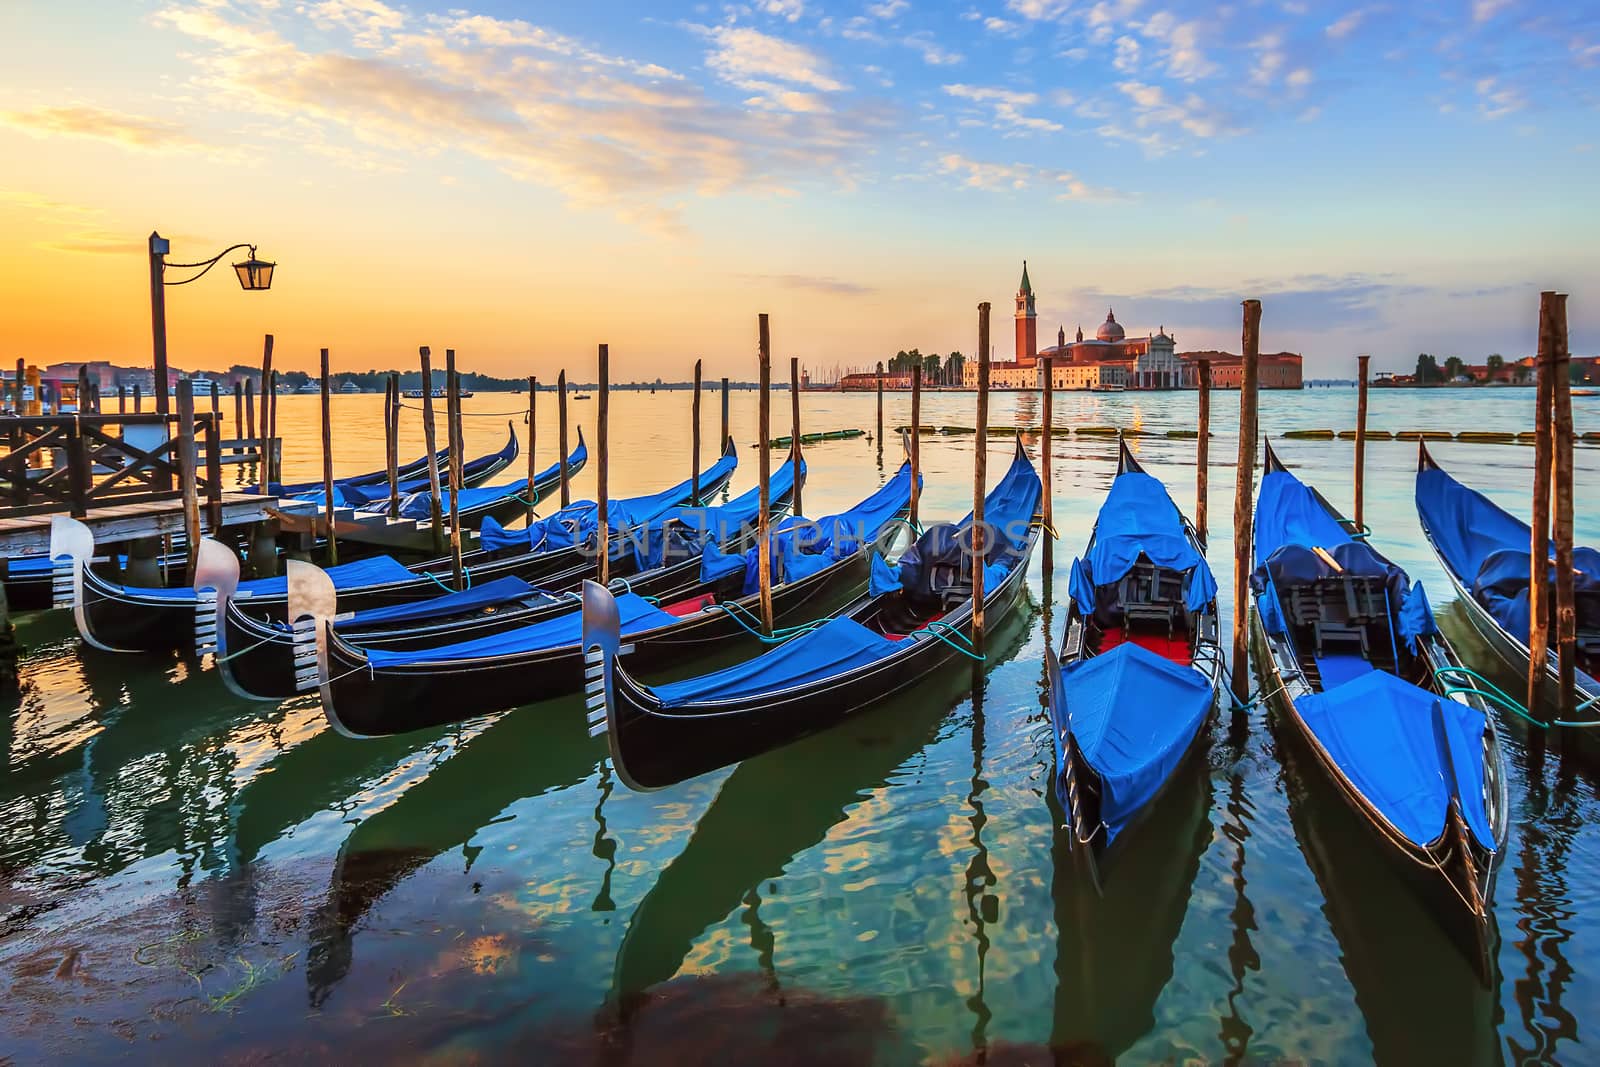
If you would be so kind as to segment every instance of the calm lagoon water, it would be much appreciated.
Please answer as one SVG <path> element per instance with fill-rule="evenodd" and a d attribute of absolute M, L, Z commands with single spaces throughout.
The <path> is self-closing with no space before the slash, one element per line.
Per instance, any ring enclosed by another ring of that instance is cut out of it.
<path fill-rule="evenodd" d="M 844 727 L 669 791 L 634 795 L 614 779 L 603 743 L 586 738 L 579 702 L 554 702 L 386 742 L 335 737 L 312 700 L 256 705 L 230 697 L 209 665 L 183 655 L 109 656 L 83 648 L 62 612 L 21 619 L 23 685 L 0 734 L 0 1061 L 170 1059 L 179 1052 L 211 1061 L 401 1058 L 434 1062 L 1069 1062 L 1600 1062 L 1600 810 L 1593 773 L 1525 757 L 1520 732 L 1510 732 L 1515 821 L 1493 903 L 1501 938 L 1493 988 L 1481 988 L 1327 793 L 1301 775 L 1261 711 L 1216 726 L 1208 761 L 1174 790 L 1111 872 L 1103 898 L 1069 876 L 1044 798 L 1052 752 L 1042 712 L 1042 648 L 1059 634 L 1067 572 L 1113 474 L 1115 441 L 1067 436 L 1056 443 L 1054 567 L 1034 557 L 1027 602 L 996 636 L 981 689 L 960 666 Z M 613 401 L 613 492 L 646 492 L 688 474 L 689 395 L 618 393 Z M 1411 508 L 1414 444 L 1370 445 L 1367 506 L 1376 544 L 1425 583 L 1452 636 L 1464 630 Z M 1374 392 L 1374 428 L 1522 429 L 1531 423 L 1533 391 Z M 807 511 L 826 514 L 867 495 L 900 460 L 898 440 L 823 443 L 808 450 Z M 1193 428 L 1194 395 L 1062 395 L 1056 424 Z M 1525 513 L 1531 448 L 1440 443 L 1435 452 L 1456 474 Z M 923 516 L 959 518 L 970 505 L 973 437 L 925 437 Z M 1237 396 L 1216 394 L 1210 558 L 1228 589 Z M 1353 426 L 1354 390 L 1263 394 L 1263 431 Z M 382 466 L 381 397 L 335 397 L 339 472 Z M 1351 504 L 1350 442 L 1281 441 L 1281 455 L 1338 505 Z M 281 399 L 289 478 L 318 476 L 315 397 Z M 1140 460 L 1193 510 L 1194 441 L 1139 437 Z M 495 449 L 525 398 L 485 394 L 467 402 L 469 453 Z M 871 395 L 805 395 L 806 430 L 874 426 Z M 1600 544 L 1600 450 L 1578 449 L 1579 540 Z M 732 421 L 742 460 L 732 491 L 755 482 L 755 394 L 735 392 Z M 925 397 L 924 423 L 972 426 L 972 393 Z M 996 394 L 993 424 L 1037 426 L 1037 396 Z M 539 397 L 538 464 L 554 460 L 555 400 Z M 1600 400 L 1575 398 L 1577 430 L 1600 430 Z M 405 457 L 422 453 L 420 417 L 407 412 Z M 909 396 L 889 397 L 889 426 L 909 420 Z M 593 445 L 593 400 L 570 405 Z M 714 395 L 704 404 L 708 456 L 719 416 Z M 787 395 L 778 395 L 773 432 L 788 432 Z M 1013 443 L 988 441 L 996 477 Z M 592 464 L 575 491 L 593 493 Z"/>

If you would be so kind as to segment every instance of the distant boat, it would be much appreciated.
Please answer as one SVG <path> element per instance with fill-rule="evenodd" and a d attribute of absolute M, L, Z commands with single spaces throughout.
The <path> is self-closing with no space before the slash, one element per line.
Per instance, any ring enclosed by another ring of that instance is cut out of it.
<path fill-rule="evenodd" d="M 308 382 L 294 391 L 299 394 L 316 394 L 320 393 L 320 384 Z"/>
<path fill-rule="evenodd" d="M 355 394 L 361 391 L 359 387 L 354 382 L 348 381 L 341 386 L 340 392 L 344 394 Z"/>
<path fill-rule="evenodd" d="M 1091 391 L 1100 392 L 1122 392 L 1126 391 L 1126 386 L 1119 383 L 1100 383 L 1091 387 Z"/>
<path fill-rule="evenodd" d="M 572 399 L 576 401 L 579 400 L 587 400 L 591 399 L 590 394 L 582 394 L 581 393 L 573 395 Z"/>

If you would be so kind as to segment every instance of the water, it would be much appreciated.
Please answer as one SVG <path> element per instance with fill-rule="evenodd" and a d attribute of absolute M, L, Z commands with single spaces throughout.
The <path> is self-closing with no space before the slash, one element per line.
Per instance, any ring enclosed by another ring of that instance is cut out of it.
<path fill-rule="evenodd" d="M 550 704 L 389 741 L 351 742 L 330 733 L 314 700 L 261 706 L 231 698 L 211 669 L 181 655 L 107 656 L 83 649 L 59 612 L 21 620 L 23 690 L 4 721 L 0 794 L 0 1060 L 166 1058 L 179 1046 L 205 1060 L 344 1056 L 590 1062 L 1018 1062 L 1067 1061 L 1579 1062 L 1600 1060 L 1592 1021 L 1600 987 L 1600 811 L 1593 775 L 1551 761 L 1531 770 L 1518 731 L 1509 735 L 1514 821 L 1493 904 L 1501 938 L 1493 989 L 1482 988 L 1319 783 L 1300 774 L 1259 710 L 1240 738 L 1218 723 L 1207 762 L 1173 791 L 1110 873 L 1104 898 L 1072 879 L 1043 798 L 1052 755 L 1042 712 L 1042 648 L 1063 617 L 1051 610 L 1113 472 L 1114 441 L 1068 437 L 1056 443 L 1054 575 L 1035 556 L 1025 605 L 996 635 L 982 693 L 959 667 L 842 728 L 663 793 L 633 795 L 618 783 L 574 702 Z M 620 496 L 688 476 L 688 393 L 615 395 L 612 485 Z M 1426 584 L 1453 637 L 1464 629 L 1410 506 L 1414 444 L 1370 444 L 1367 506 L 1376 544 Z M 1370 424 L 1379 428 L 1522 429 L 1531 419 L 1532 391 L 1374 392 Z M 858 439 L 810 448 L 807 511 L 837 511 L 868 493 L 899 460 Z M 1058 396 L 1057 424 L 1193 428 L 1193 395 Z M 1532 449 L 1440 443 L 1434 451 L 1454 472 L 1522 512 Z M 924 517 L 959 517 L 970 505 L 973 437 L 924 438 Z M 1215 396 L 1210 557 L 1228 587 L 1236 395 Z M 1262 395 L 1265 431 L 1353 426 L 1353 390 Z M 340 472 L 381 467 L 380 397 L 335 397 Z M 1340 506 L 1350 506 L 1350 442 L 1281 441 L 1281 455 Z M 281 399 L 288 478 L 318 476 L 316 397 Z M 1193 441 L 1137 438 L 1140 460 L 1192 509 Z M 872 396 L 805 395 L 807 429 L 873 428 Z M 1600 543 L 1600 518 L 1584 502 L 1600 479 L 1600 451 L 1578 449 L 1579 540 Z M 755 394 L 738 392 L 731 413 L 743 460 L 732 491 L 754 481 Z M 972 394 L 927 396 L 923 422 L 972 426 Z M 1037 396 L 997 394 L 995 425 L 1036 425 Z M 470 454 L 501 445 L 504 419 L 468 418 Z M 554 457 L 554 399 L 539 397 L 539 467 Z M 485 394 L 466 402 L 469 413 L 508 411 L 526 399 Z M 1578 431 L 1600 430 L 1597 400 L 1576 398 Z M 402 459 L 422 453 L 419 419 L 407 412 Z M 992 438 L 990 468 L 997 478 L 1013 442 Z M 909 421 L 909 397 L 890 397 L 888 425 Z M 705 403 L 706 456 L 712 453 L 719 403 Z M 593 445 L 594 401 L 571 404 Z M 788 432 L 787 395 L 776 398 L 773 434 Z M 574 490 L 593 492 L 592 464 Z"/>

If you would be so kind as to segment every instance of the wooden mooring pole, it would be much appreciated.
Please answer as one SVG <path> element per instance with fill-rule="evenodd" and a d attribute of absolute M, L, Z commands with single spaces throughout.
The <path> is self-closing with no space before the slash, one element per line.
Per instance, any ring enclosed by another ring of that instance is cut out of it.
<path fill-rule="evenodd" d="M 264 493 L 271 493 L 270 487 L 276 480 L 275 458 L 272 444 L 273 430 L 273 406 L 276 394 L 273 372 L 274 335 L 265 333 L 263 342 L 261 416 L 261 438 L 258 444 L 258 452 L 261 462 L 261 483 Z"/>
<path fill-rule="evenodd" d="M 434 553 L 444 555 L 445 547 L 441 501 L 441 483 L 438 460 L 432 396 L 431 355 L 429 346 L 419 346 L 419 354 L 422 382 L 423 422 L 430 495 L 430 515 Z"/>
<path fill-rule="evenodd" d="M 449 542 L 454 587 L 458 592 L 465 589 L 459 516 L 459 498 L 463 480 L 460 382 L 453 348 L 446 348 L 446 384 L 449 490 Z"/>
<path fill-rule="evenodd" d="M 770 522 L 770 337 L 768 313 L 760 313 L 758 321 L 758 352 L 759 374 L 758 423 L 759 482 L 758 537 L 759 595 L 762 625 L 766 634 L 772 634 L 774 627 L 772 597 Z"/>
<path fill-rule="evenodd" d="M 1576 630 L 1574 550 L 1573 451 L 1573 420 L 1570 396 L 1570 362 L 1565 293 L 1549 293 L 1553 356 L 1552 363 L 1553 480 L 1552 484 L 1555 568 L 1556 641 L 1559 679 L 1557 709 L 1560 719 L 1570 721 L 1575 714 Z"/>
<path fill-rule="evenodd" d="M 1235 564 L 1233 635 L 1233 655 L 1230 667 L 1233 693 L 1240 706 L 1245 703 L 1249 695 L 1250 679 L 1248 668 L 1249 577 L 1252 569 L 1252 512 L 1256 458 L 1259 333 L 1262 308 L 1259 299 L 1243 300 L 1242 370 L 1240 398 L 1239 438 L 1234 515 Z"/>
<path fill-rule="evenodd" d="M 920 532 L 919 515 L 920 493 L 920 422 L 921 400 L 921 366 L 912 368 L 911 377 L 911 423 L 909 441 L 910 445 L 911 477 L 910 495 L 908 517 L 913 530 Z"/>
<path fill-rule="evenodd" d="M 246 378 L 243 383 L 244 399 L 244 416 L 240 424 L 240 428 L 246 440 L 256 440 L 256 412 L 255 391 L 252 378 Z M 260 455 L 258 441 L 256 456 L 257 473 L 259 476 Z"/>
<path fill-rule="evenodd" d="M 701 456 L 701 399 L 703 360 L 697 359 L 694 365 L 691 410 L 691 471 L 692 501 L 695 507 L 702 504 L 699 479 Z"/>
<path fill-rule="evenodd" d="M 245 437 L 245 425 L 243 403 L 243 383 L 236 379 L 233 384 L 234 413 L 235 419 L 234 425 L 235 431 L 233 436 L 236 440 Z M 237 454 L 242 450 L 238 446 L 232 450 L 232 454 Z"/>
<path fill-rule="evenodd" d="M 1358 356 L 1358 401 L 1355 433 L 1354 508 L 1354 524 L 1358 535 L 1367 530 L 1364 521 L 1364 486 L 1370 355 L 1364 354 Z"/>
<path fill-rule="evenodd" d="M 1209 444 L 1210 392 L 1212 381 L 1210 360 L 1202 359 L 1198 361 L 1198 401 L 1196 501 L 1195 526 L 1198 538 L 1203 547 L 1207 542 L 1208 534 Z"/>
<path fill-rule="evenodd" d="M 201 533 L 197 485 L 197 458 L 195 436 L 195 418 L 192 383 L 189 379 L 181 379 L 177 387 L 177 398 L 179 429 L 178 448 L 179 482 L 187 546 L 187 574 L 192 582 Z"/>
<path fill-rule="evenodd" d="M 598 562 L 600 583 L 605 586 L 609 581 L 609 563 L 610 547 L 608 486 L 609 433 L 609 353 L 607 344 L 599 344 L 598 349 L 598 373 L 599 379 L 597 421 L 597 484 L 599 555 Z"/>
<path fill-rule="evenodd" d="M 566 376 L 564 368 L 558 373 L 557 394 L 558 418 L 558 446 L 559 454 L 562 458 L 560 467 L 559 496 L 560 508 L 566 508 L 570 503 L 570 471 L 564 459 L 568 454 L 568 425 Z"/>
<path fill-rule="evenodd" d="M 527 501 L 527 521 L 533 521 L 535 508 L 537 504 L 535 482 L 537 474 L 537 431 L 536 410 L 537 380 L 536 376 L 529 376 L 528 381 L 529 396 L 528 405 L 528 470 L 525 497 Z M 566 462 L 566 456 L 558 456 L 558 464 L 564 467 Z"/>
<path fill-rule="evenodd" d="M 1529 609 L 1530 616 L 1529 663 L 1526 705 L 1532 714 L 1540 706 L 1548 657 L 1550 606 L 1549 587 L 1550 509 L 1554 459 L 1554 357 L 1557 341 L 1553 292 L 1541 293 L 1536 372 L 1535 452 L 1531 525 Z"/>
<path fill-rule="evenodd" d="M 801 441 L 800 378 L 798 358 L 791 357 L 790 366 L 791 398 L 791 419 L 792 423 L 790 460 L 793 473 L 793 490 L 790 510 L 792 515 L 799 516 L 803 515 L 802 494 L 802 456 Z"/>
<path fill-rule="evenodd" d="M 400 517 L 400 500 L 398 470 L 399 443 L 398 438 L 402 393 L 399 372 L 390 372 L 387 384 L 389 400 L 386 415 L 386 470 L 389 493 L 389 518 L 394 521 Z"/>
<path fill-rule="evenodd" d="M 984 510 L 987 478 L 987 427 L 988 423 L 990 303 L 986 301 L 978 304 L 978 339 L 979 353 L 973 493 L 971 561 L 973 606 L 971 642 L 976 653 L 980 656 L 984 653 L 985 620 L 984 615 L 985 577 L 984 572 L 987 549 L 987 533 Z M 920 367 L 914 371 L 913 383 L 920 381 Z"/>
<path fill-rule="evenodd" d="M 879 455 L 881 460 L 884 445 L 883 441 L 884 433 L 884 363 L 880 360 L 877 364 L 876 382 L 877 418 L 877 427 L 876 431 Z"/>
<path fill-rule="evenodd" d="M 138 414 L 142 412 L 142 397 L 141 384 L 136 382 L 133 388 L 133 395 L 134 413 Z M 19 414 L 24 413 L 21 408 L 19 399 Z M 21 393 L 19 388 L 19 398 Z"/>
<path fill-rule="evenodd" d="M 320 352 L 321 439 L 323 458 L 323 484 L 325 496 L 325 513 L 327 525 L 327 535 L 328 561 L 330 565 L 338 565 L 338 555 L 335 528 L 335 502 L 333 490 L 333 461 L 331 451 L 331 399 L 329 365 L 329 349 L 323 347 Z"/>
<path fill-rule="evenodd" d="M 722 377 L 721 382 L 721 412 L 720 435 L 717 445 L 719 454 L 724 450 L 731 434 L 730 421 L 730 381 L 729 377 Z"/>
<path fill-rule="evenodd" d="M 1053 520 L 1053 356 L 1043 356 L 1040 360 L 1043 388 L 1041 422 L 1041 477 L 1043 488 L 1043 511 L 1045 526 L 1043 537 L 1044 572 L 1048 576 L 1053 570 L 1053 542 L 1055 538 Z"/>

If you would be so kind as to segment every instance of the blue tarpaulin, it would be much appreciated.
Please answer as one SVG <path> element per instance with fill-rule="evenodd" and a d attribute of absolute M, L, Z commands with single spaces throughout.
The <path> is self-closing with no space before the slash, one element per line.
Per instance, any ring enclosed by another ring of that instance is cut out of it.
<path fill-rule="evenodd" d="M 491 505 L 496 502 L 516 495 L 529 499 L 529 481 L 524 478 L 519 480 L 496 486 L 482 486 L 464 489 L 460 492 L 457 507 L 462 511 Z M 427 491 L 425 479 L 420 491 L 413 492 L 401 502 L 400 513 L 402 517 L 420 520 L 431 518 L 432 493 Z M 583 465 L 587 458 L 587 447 L 579 429 L 579 443 L 568 458 L 568 466 L 575 467 Z M 559 461 L 535 476 L 535 483 L 546 482 L 560 475 Z M 448 488 L 442 488 L 440 497 L 442 514 L 448 515 L 451 496 Z M 375 511 L 387 509 L 387 493 L 367 506 Z"/>
<path fill-rule="evenodd" d="M 393 582 L 409 581 L 419 576 L 390 556 L 375 556 L 323 569 L 337 589 L 351 589 Z M 287 594 L 287 578 L 283 576 L 261 579 L 247 580 L 239 582 L 235 597 Z M 197 591 L 189 587 L 125 587 L 124 588 L 131 595 L 177 600 L 194 600 Z"/>
<path fill-rule="evenodd" d="M 1116 584 L 1133 568 L 1141 555 L 1157 566 L 1190 574 L 1185 583 L 1185 607 L 1192 612 L 1206 611 L 1216 597 L 1217 585 L 1208 565 L 1189 539 L 1179 512 L 1161 482 L 1144 472 L 1128 471 L 1117 476 L 1100 509 L 1089 554 L 1082 562 L 1074 560 L 1069 591 L 1085 616 L 1096 609 L 1096 587 Z"/>
<path fill-rule="evenodd" d="M 576 650 L 581 642 L 582 619 L 579 605 L 575 602 L 571 612 L 512 630 L 439 647 L 403 651 L 367 650 L 368 664 L 375 668 L 421 663 L 432 663 L 531 653 L 570 647 Z M 615 597 L 623 636 L 677 622 L 676 618 L 635 594 L 625 593 Z M 528 700 L 538 699 L 541 694 L 529 693 Z"/>
<path fill-rule="evenodd" d="M 1299 713 L 1344 775 L 1410 842 L 1423 847 L 1435 841 L 1444 830 L 1452 791 L 1459 798 L 1465 820 L 1480 845 L 1491 850 L 1496 847 L 1484 803 L 1482 734 L 1486 727 L 1482 712 L 1411 685 L 1386 672 L 1373 670 L 1325 692 L 1302 698 L 1295 703 Z"/>
<path fill-rule="evenodd" d="M 848 618 L 835 618 L 816 629 L 751 660 L 720 671 L 652 688 L 657 698 L 668 708 L 693 703 L 753 697 L 834 676 L 892 655 L 901 645 Z"/>
<path fill-rule="evenodd" d="M 1327 509 L 1311 489 L 1287 471 L 1277 470 L 1265 475 L 1262 481 L 1255 512 L 1254 543 L 1256 565 L 1261 566 L 1281 545 L 1292 544 L 1331 549 L 1352 540 L 1348 530 Z"/>
<path fill-rule="evenodd" d="M 1059 731 L 1067 725 L 1081 756 L 1102 780 L 1100 810 L 1110 844 L 1127 823 L 1156 795 L 1190 747 L 1212 707 L 1215 692 L 1210 681 L 1190 666 L 1177 664 L 1129 641 L 1098 656 L 1067 664 L 1062 670 L 1063 707 L 1051 709 L 1056 722 L 1057 766 L 1064 764 Z M 1066 787 L 1057 780 L 1058 793 Z M 1059 796 L 1065 808 L 1068 798 Z"/>
<path fill-rule="evenodd" d="M 1531 580 L 1531 527 L 1504 510 L 1484 495 L 1463 485 L 1437 467 L 1418 471 L 1414 495 L 1420 519 L 1447 565 L 1508 634 L 1527 644 L 1530 630 L 1529 588 Z M 1586 546 L 1574 549 L 1575 592 L 1600 592 L 1600 552 Z M 1549 580 L 1553 591 L 1555 578 L 1552 567 Z"/>
<path fill-rule="evenodd" d="M 1042 483 L 1027 457 L 1019 451 L 1003 478 L 985 498 L 985 523 L 994 536 L 985 535 L 985 588 L 993 590 L 1019 560 L 1042 497 Z M 938 571 L 956 569 L 963 581 L 971 578 L 969 553 L 973 515 L 969 512 L 960 525 L 931 524 L 897 563 L 903 588 L 912 596 L 925 596 L 934 591 Z"/>
<path fill-rule="evenodd" d="M 630 532 L 640 571 L 662 566 L 667 560 L 670 551 L 683 553 L 683 558 L 697 553 L 707 546 L 724 544 L 738 537 L 742 529 L 758 523 L 760 507 L 760 490 L 758 485 L 721 506 L 680 506 L 670 508 L 641 528 Z M 795 481 L 793 463 L 785 462 L 772 472 L 769 482 L 769 501 L 792 499 Z M 801 477 L 805 477 L 806 465 L 803 458 L 800 465 Z"/>
<path fill-rule="evenodd" d="M 516 549 L 523 551 L 550 551 L 587 542 L 598 533 L 598 505 L 592 501 L 579 501 L 523 528 L 509 531 L 491 517 L 485 519 L 480 530 L 480 547 L 485 550 Z M 690 496 L 693 486 L 689 479 L 671 488 L 653 495 L 621 499 L 608 502 L 608 524 L 613 532 L 619 534 L 628 527 L 651 522 Z M 719 458 L 698 480 L 703 487 L 729 477 L 737 465 L 737 454 L 730 453 Z M 613 553 L 620 555 L 626 544 L 620 536 L 613 539 Z"/>
<path fill-rule="evenodd" d="M 452 592 L 432 598 L 359 611 L 337 624 L 338 628 L 394 624 L 452 617 L 535 597 L 549 598 L 522 579 L 508 575 L 463 591 Z"/>

